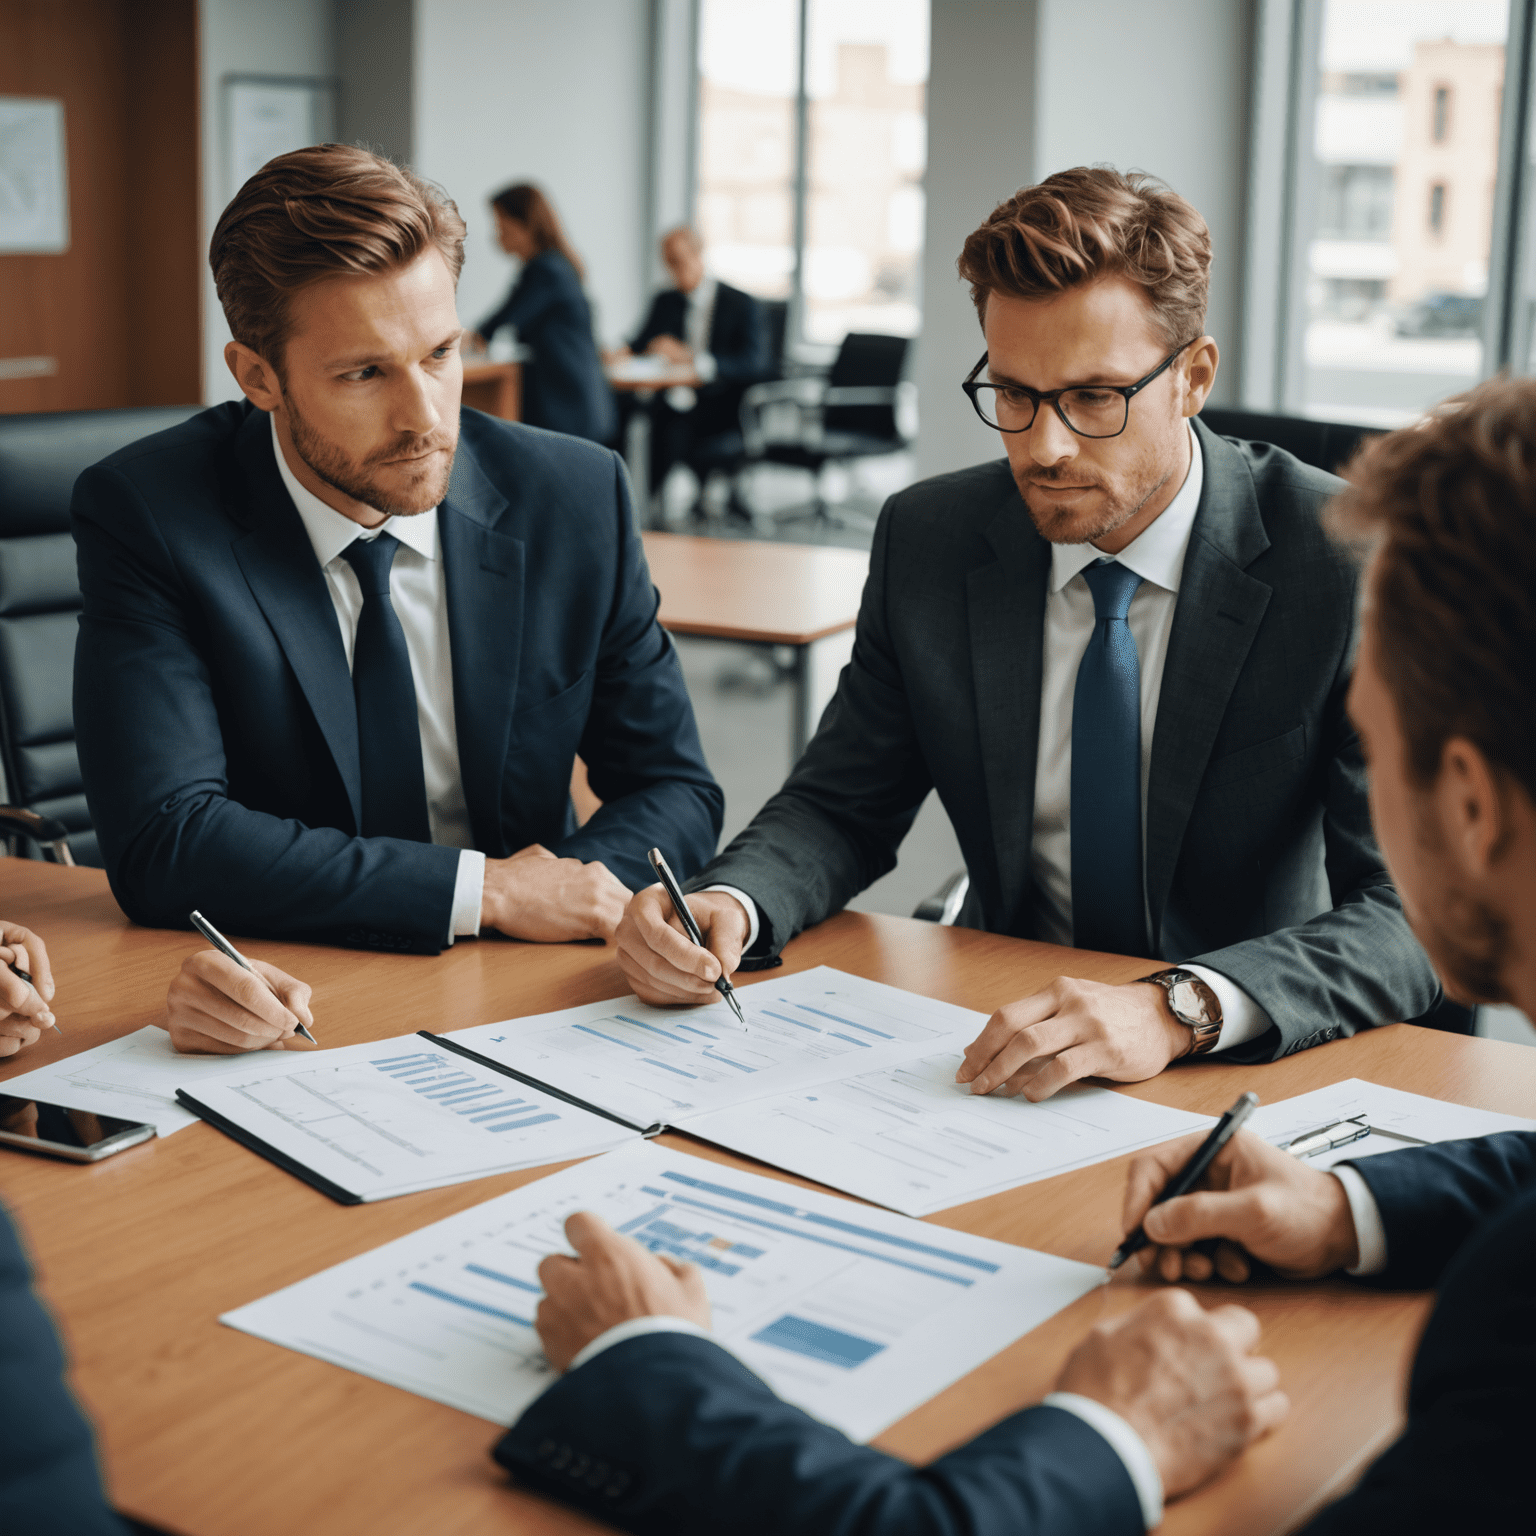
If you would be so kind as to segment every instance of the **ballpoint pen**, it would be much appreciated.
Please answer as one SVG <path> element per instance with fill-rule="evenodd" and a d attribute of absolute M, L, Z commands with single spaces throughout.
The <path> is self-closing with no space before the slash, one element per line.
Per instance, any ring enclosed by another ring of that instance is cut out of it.
<path fill-rule="evenodd" d="M 1334 1122 L 1280 1144 L 1280 1149 L 1298 1158 L 1304 1158 L 1361 1140 L 1372 1133 L 1372 1127 L 1364 1113 Z"/>
<path fill-rule="evenodd" d="M 1226 1113 L 1188 1161 L 1151 1204 L 1157 1205 L 1187 1194 L 1197 1186 L 1217 1156 L 1259 1103 L 1258 1095 L 1249 1092 L 1242 1095 Z M 1150 1242 L 1143 1226 L 1139 1225 L 1123 1241 L 1108 1264 L 1109 1271 L 1117 1269 L 1129 1258 Z"/>
<path fill-rule="evenodd" d="M 658 847 L 648 851 L 649 862 L 665 890 L 690 940 L 701 949 L 707 949 L 700 930 L 664 857 Z M 728 1004 L 741 1024 L 745 1027 L 744 1013 L 724 972 L 713 985 Z"/>
<path fill-rule="evenodd" d="M 188 915 L 191 923 L 213 947 L 254 976 L 276 994 L 270 983 L 199 912 L 195 910 Z M 305 1025 L 300 1021 L 297 1025 L 297 1032 L 312 1043 L 318 1043 Z"/>
<path fill-rule="evenodd" d="M 31 975 L 12 962 L 8 962 L 8 967 L 13 974 L 35 990 L 35 984 Z M 50 1025 L 56 1032 L 63 1034 L 50 1010 L 49 1013 Z"/>

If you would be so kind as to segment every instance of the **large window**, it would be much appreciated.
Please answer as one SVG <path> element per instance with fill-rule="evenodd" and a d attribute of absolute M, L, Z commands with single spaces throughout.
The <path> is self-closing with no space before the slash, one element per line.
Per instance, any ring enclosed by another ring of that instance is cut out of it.
<path fill-rule="evenodd" d="M 833 344 L 851 329 L 913 336 L 918 331 L 930 0 L 702 0 L 700 15 L 700 101 L 697 206 L 708 266 L 717 276 L 762 297 L 790 299 L 800 337 Z"/>
<path fill-rule="evenodd" d="M 1289 366 L 1280 406 L 1315 417 L 1395 426 L 1491 371 L 1484 354 L 1509 11 L 1508 0 L 1311 0 L 1297 0 L 1302 78 L 1292 83 L 1301 111 L 1293 153 L 1293 201 L 1302 227 L 1289 288 Z"/>

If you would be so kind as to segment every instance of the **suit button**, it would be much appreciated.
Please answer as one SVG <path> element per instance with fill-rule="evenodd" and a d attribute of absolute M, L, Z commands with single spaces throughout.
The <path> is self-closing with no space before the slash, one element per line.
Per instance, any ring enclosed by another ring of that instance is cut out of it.
<path fill-rule="evenodd" d="M 560 1445 L 550 1460 L 553 1470 L 560 1471 L 564 1469 L 572 1457 L 572 1448 L 568 1445 Z"/>

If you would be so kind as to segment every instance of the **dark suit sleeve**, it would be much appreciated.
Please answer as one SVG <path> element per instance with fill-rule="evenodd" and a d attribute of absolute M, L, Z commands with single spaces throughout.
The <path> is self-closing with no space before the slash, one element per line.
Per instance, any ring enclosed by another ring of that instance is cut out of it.
<path fill-rule="evenodd" d="M 774 954 L 801 930 L 844 908 L 848 901 L 895 866 L 898 848 L 932 785 L 888 627 L 885 597 L 891 522 L 889 505 L 876 528 L 867 583 L 861 601 L 852 656 L 810 745 L 785 784 L 722 853 L 688 885 L 691 891 L 722 882 L 739 888 L 755 898 L 763 921 L 754 957 Z"/>
<path fill-rule="evenodd" d="M 1360 742 L 1344 708 L 1354 658 L 1345 654 L 1332 684 L 1322 725 L 1329 741 L 1322 797 L 1325 868 L 1333 907 L 1310 921 L 1210 953 L 1184 957 L 1228 976 L 1265 1010 L 1273 1027 L 1257 1038 L 1222 1054 L 1224 1059 L 1239 1062 L 1267 1061 L 1387 1022 L 1421 1017 L 1435 1006 L 1443 994 L 1427 956 L 1412 933 L 1371 829 L 1366 772 Z"/>
<path fill-rule="evenodd" d="M 493 1454 L 521 1483 L 640 1536 L 879 1536 L 1141 1536 L 1143 1519 L 1132 1481 L 1107 1441 L 1073 1415 L 1041 1406 L 1018 1414 L 921 1470 L 849 1439 L 779 1399 L 761 1380 L 713 1341 L 693 1336 L 658 1333 L 617 1344 L 554 1384 L 498 1443 Z"/>
<path fill-rule="evenodd" d="M 488 339 L 498 330 L 508 325 L 524 332 L 550 309 L 562 301 L 564 294 L 557 274 L 536 258 L 525 264 L 504 304 L 476 328 L 480 335 Z"/>
<path fill-rule="evenodd" d="M 761 305 L 752 296 L 732 289 L 726 315 L 720 315 L 721 301 L 727 296 L 722 292 L 717 299 L 715 322 L 711 329 L 710 350 L 716 361 L 716 381 L 723 384 L 744 384 L 763 378 L 767 371 L 767 334 Z"/>
<path fill-rule="evenodd" d="M 646 317 L 639 330 L 627 344 L 634 353 L 642 353 L 657 336 L 672 333 L 666 324 L 664 318 L 666 291 L 654 296 Z"/>
<path fill-rule="evenodd" d="M 362 947 L 437 954 L 447 939 L 459 850 L 387 838 L 366 839 L 253 810 L 229 798 L 226 755 L 214 685 L 199 645 L 201 623 L 150 512 L 134 486 L 115 469 L 88 469 L 77 482 L 71 510 L 83 604 L 75 657 L 74 715 L 80 764 L 113 893 L 129 918 L 149 926 L 186 927 L 188 912 L 200 906 L 216 924 L 236 934 L 315 939 Z"/>
<path fill-rule="evenodd" d="M 645 852 L 658 845 L 678 875 L 698 869 L 714 852 L 723 820 L 724 796 L 706 765 L 677 652 L 657 618 L 659 603 L 635 525 L 626 473 L 619 455 L 612 455 L 615 489 L 613 510 L 619 554 L 612 604 L 598 654 L 591 705 L 578 750 L 587 767 L 592 790 L 604 803 L 588 822 L 553 849 L 560 856 L 601 862 L 633 890 L 655 883 Z"/>
<path fill-rule="evenodd" d="M 1369 1187 L 1382 1217 L 1386 1238 L 1388 1268 L 1373 1280 L 1391 1286 L 1420 1289 L 1436 1284 L 1442 1272 L 1478 1229 L 1517 1200 L 1536 1191 L 1536 1133 L 1508 1132 L 1363 1158 L 1350 1164 Z"/>
<path fill-rule="evenodd" d="M 17 1234 L 8 1216 L 0 1210 L 0 1394 L 5 1410 L 5 1432 L 0 1437 L 0 1530 L 23 1536 L 127 1536 L 128 1526 L 113 1513 L 103 1491 L 91 1429 L 64 1382 L 64 1357 L 51 1321 L 31 1287 L 31 1275 Z"/>

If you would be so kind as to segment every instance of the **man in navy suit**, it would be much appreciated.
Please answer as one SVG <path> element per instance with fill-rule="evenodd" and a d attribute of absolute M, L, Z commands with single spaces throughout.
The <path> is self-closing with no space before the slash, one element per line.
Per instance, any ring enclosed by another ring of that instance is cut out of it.
<path fill-rule="evenodd" d="M 693 228 L 683 225 L 668 232 L 661 240 L 661 256 L 676 286 L 656 293 L 643 325 L 620 354 L 650 354 L 693 369 L 699 379 L 698 386 L 666 390 L 651 406 L 650 489 L 660 489 L 672 467 L 700 440 L 739 431 L 738 415 L 744 387 L 767 376 L 768 342 L 762 307 L 751 295 L 706 275 L 701 238 Z M 620 413 L 627 423 L 628 409 Z"/>
<path fill-rule="evenodd" d="M 633 1532 L 837 1533 L 841 1536 L 1024 1536 L 1135 1533 L 1158 1523 L 1163 1503 L 1219 1468 L 1283 1408 L 1269 1364 L 1246 1355 L 1256 1329 L 1242 1308 L 1201 1313 L 1185 1291 L 1170 1291 L 1093 1336 L 1069 1360 L 1054 1394 L 921 1470 L 858 1445 L 786 1404 L 707 1336 L 708 1304 L 698 1272 L 652 1257 L 581 1212 L 567 1228 L 579 1257 L 546 1259 L 538 1326 L 552 1363 L 566 1372 L 499 1442 L 496 1457 L 522 1480 Z M 1511 1000 L 1536 1016 L 1536 607 L 1536 381 L 1491 382 L 1422 426 L 1391 435 L 1368 451 L 1339 507 L 1339 526 L 1372 542 L 1362 646 L 1348 704 L 1370 765 L 1374 825 L 1411 922 L 1450 991 L 1464 1001 Z M 1307 1536 L 1405 1536 L 1528 1529 L 1536 1363 L 1536 1134 L 1516 1133 L 1379 1155 L 1325 1174 L 1243 1132 L 1216 1161 L 1204 1192 L 1150 1207 L 1199 1137 L 1157 1147 L 1132 1164 L 1121 1230 L 1142 1223 L 1157 1243 L 1147 1267 L 1166 1278 L 1246 1280 L 1252 1258 L 1299 1280 L 1342 1269 L 1390 1285 L 1439 1289 L 1412 1371 L 1406 1430 L 1350 1494 L 1314 1518 Z M 1189 1245 L 1224 1238 L 1213 1259 Z"/>
<path fill-rule="evenodd" d="M 724 801 L 705 764 L 676 654 L 662 629 L 619 458 L 590 444 L 462 411 L 456 285 L 465 226 L 442 192 L 365 151 L 328 144 L 277 158 L 249 181 L 219 220 L 210 259 L 233 337 L 225 357 L 245 396 L 117 453 L 80 477 L 72 510 L 84 603 L 76 659 L 75 721 L 85 786 L 115 896 L 136 922 L 181 927 L 194 907 L 228 930 L 428 954 L 486 927 L 523 939 L 557 941 L 611 936 L 630 890 L 649 882 L 648 847 L 692 870 L 714 850 Z M 568 788 L 578 753 L 602 807 L 578 827 Z"/>

